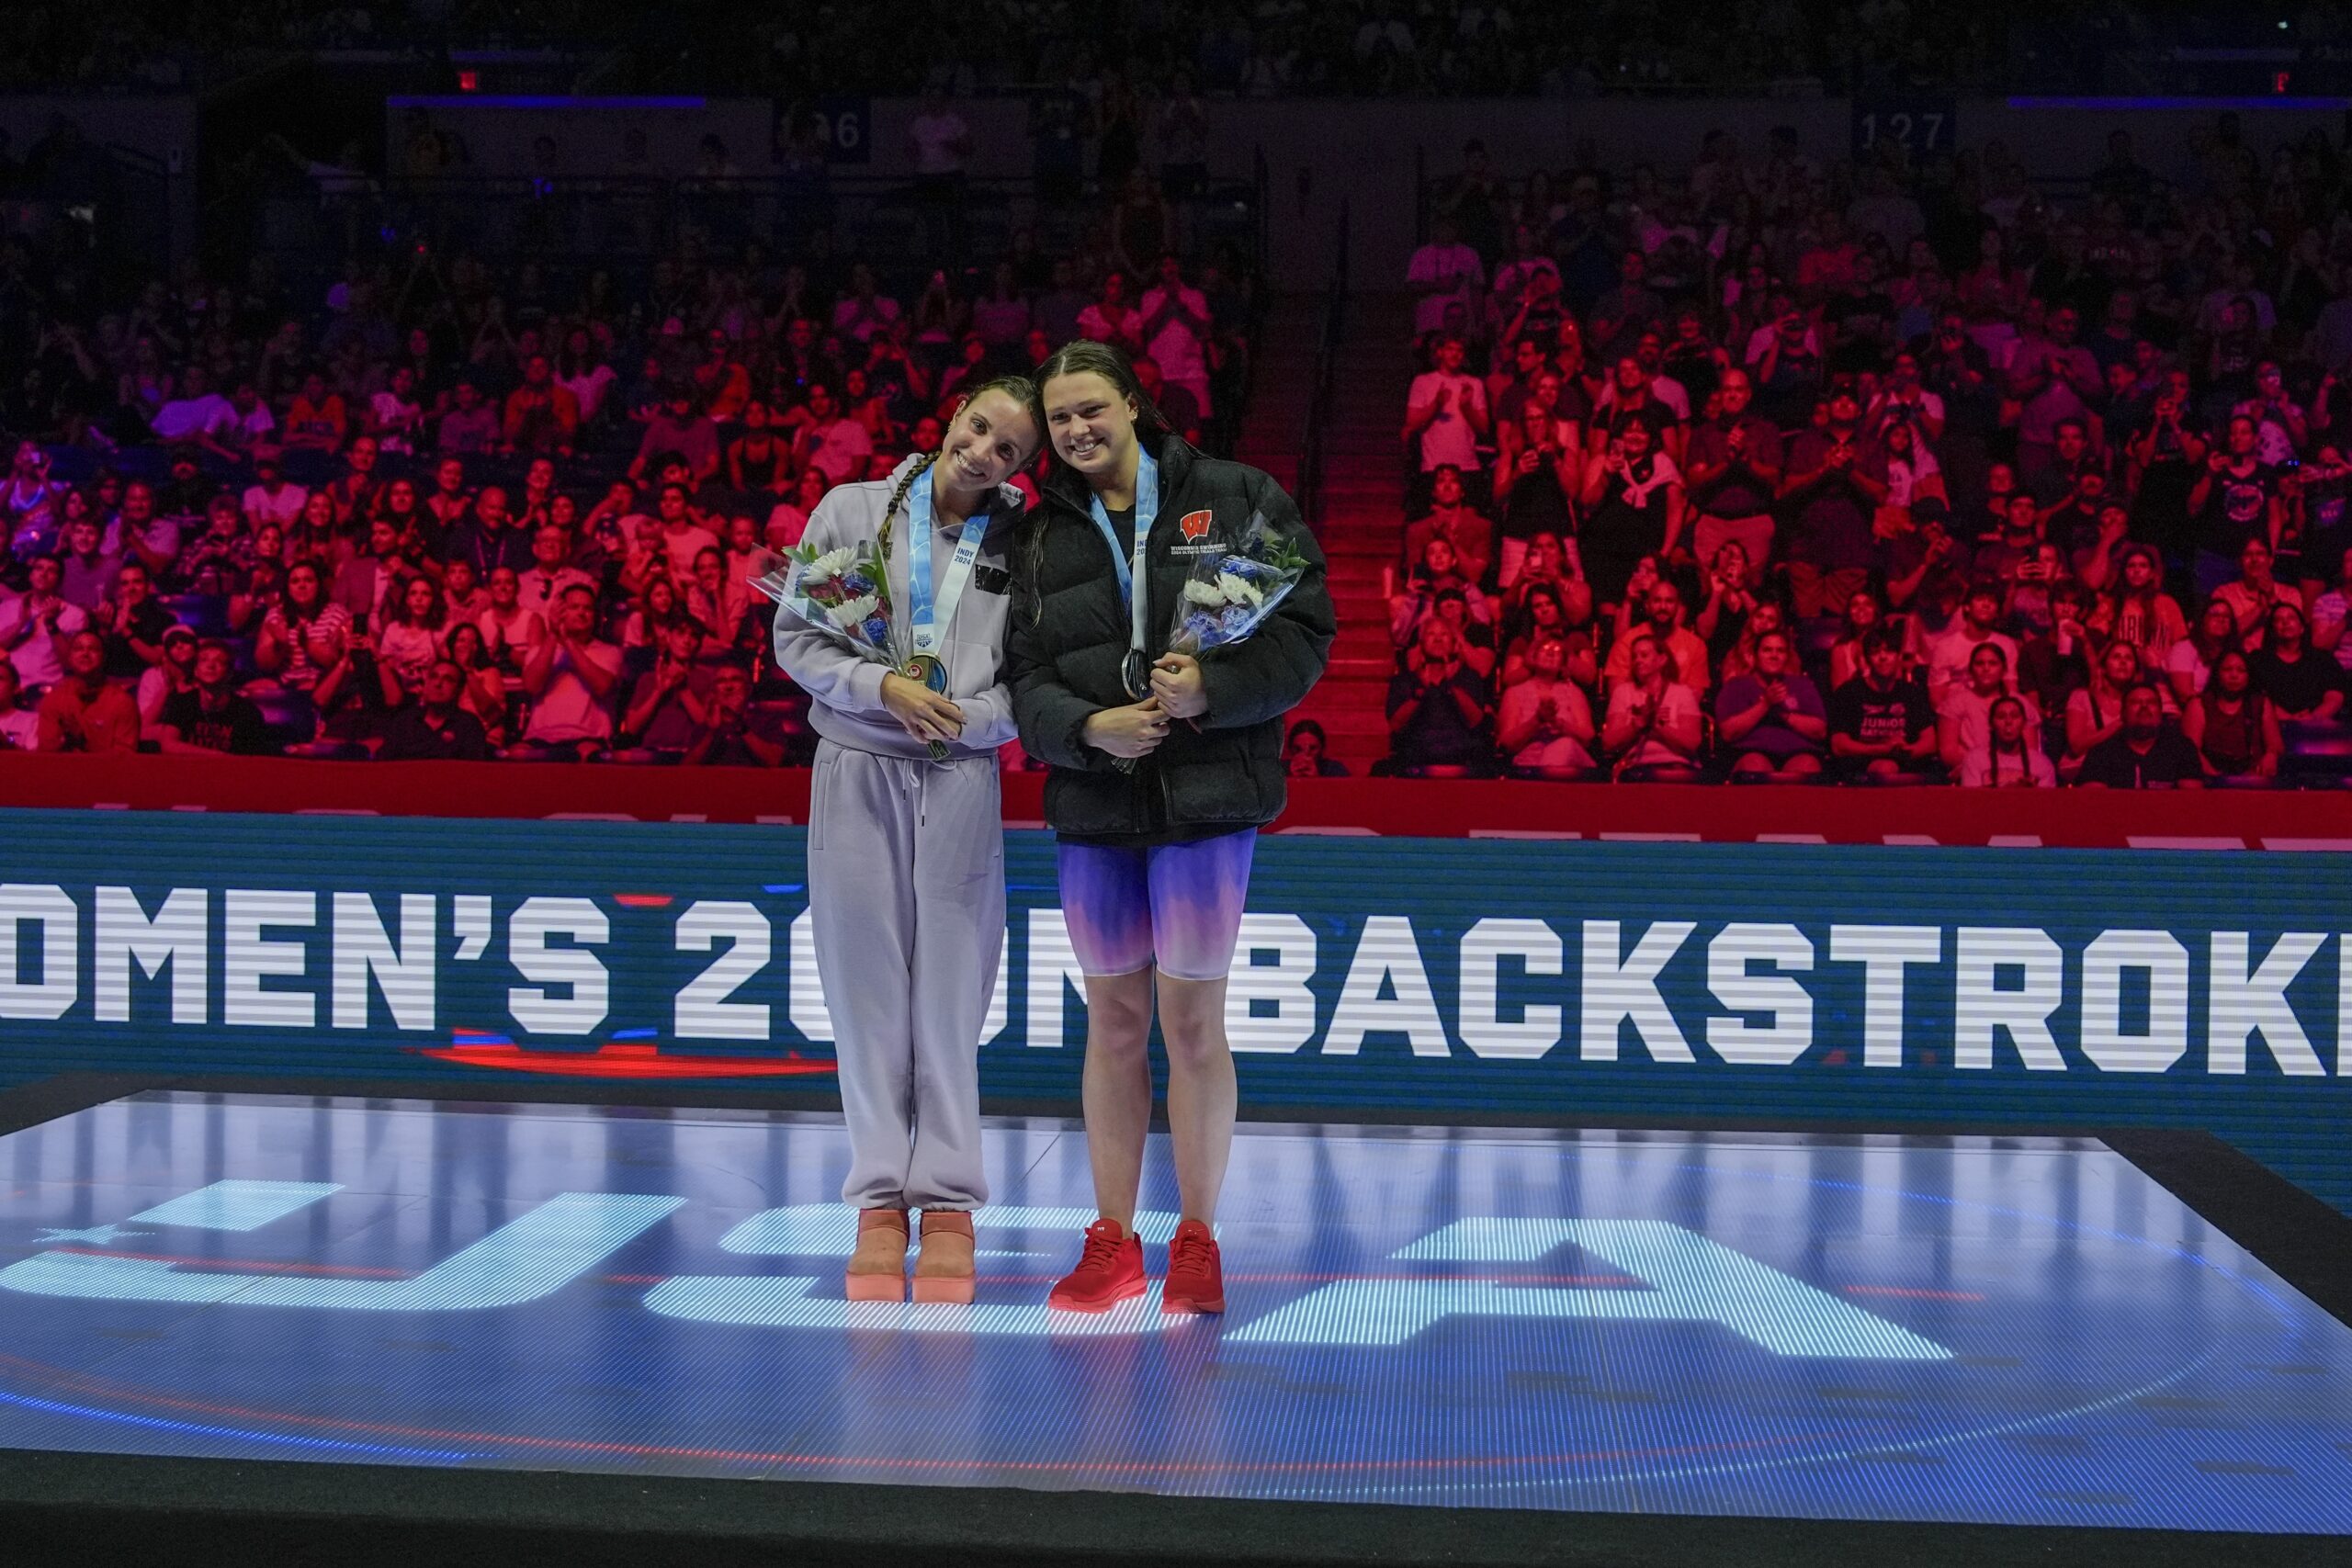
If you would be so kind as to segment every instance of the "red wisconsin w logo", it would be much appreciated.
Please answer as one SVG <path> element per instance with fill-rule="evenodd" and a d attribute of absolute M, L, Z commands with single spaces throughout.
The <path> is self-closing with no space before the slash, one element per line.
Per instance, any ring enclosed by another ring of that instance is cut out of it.
<path fill-rule="evenodd" d="M 1209 531 L 1213 522 L 1213 513 L 1207 509 L 1186 513 L 1179 522 L 1184 537 L 1188 540 L 1196 541 L 1205 536 Z"/>

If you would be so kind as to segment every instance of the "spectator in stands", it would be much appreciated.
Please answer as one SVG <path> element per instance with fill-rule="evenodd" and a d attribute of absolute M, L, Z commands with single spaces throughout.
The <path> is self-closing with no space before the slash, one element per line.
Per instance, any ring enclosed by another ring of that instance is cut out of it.
<path fill-rule="evenodd" d="M 471 512 L 450 528 L 444 545 L 444 558 L 467 560 L 481 581 L 491 582 L 501 567 L 518 573 L 532 564 L 529 535 L 510 518 L 508 491 L 500 485 L 485 486 L 474 498 Z"/>
<path fill-rule="evenodd" d="M 1417 643 L 1418 663 L 1391 679 L 1386 705 L 1393 761 L 1401 770 L 1430 776 L 1447 774 L 1457 776 L 1484 772 L 1491 766 L 1492 751 L 1486 735 L 1491 710 L 1486 682 L 1464 659 L 1460 636 L 1453 624 L 1442 615 L 1431 615 L 1421 619 Z"/>
<path fill-rule="evenodd" d="M 2142 680 L 2143 672 L 2137 649 L 2126 641 L 2109 641 L 2091 668 L 2089 682 L 2070 695 L 2065 714 L 2066 758 L 2060 771 L 2064 777 L 2073 778 L 2091 751 L 2120 731 L 2125 720 L 2124 699 L 2131 688 Z"/>
<path fill-rule="evenodd" d="M 1637 625 L 1621 616 L 1621 628 L 1602 670 L 1604 683 L 1611 687 L 1631 676 L 1633 652 L 1638 633 L 1644 632 L 1656 640 L 1671 670 L 1667 679 L 1689 688 L 1694 697 L 1703 694 L 1710 685 L 1708 648 L 1705 641 L 1685 625 L 1685 609 L 1679 590 L 1667 579 L 1654 577 L 1644 589 L 1640 601 L 1643 621 Z M 1625 609 L 1628 617 L 1634 606 L 1630 593 Z"/>
<path fill-rule="evenodd" d="M 663 622 L 652 631 L 660 646 L 654 666 L 639 676 L 621 725 L 622 735 L 635 749 L 625 760 L 650 760 L 684 755 L 702 730 L 710 684 L 709 672 L 700 661 L 707 634 L 700 622 L 680 616 Z"/>
<path fill-rule="evenodd" d="M 1646 624 L 1628 633 L 1628 676 L 1611 687 L 1601 739 L 1618 778 L 1652 782 L 1687 782 L 1697 778 L 1704 730 L 1697 697 L 1691 687 L 1675 678 L 1671 656 Z"/>
<path fill-rule="evenodd" d="M 1816 687 L 1798 668 L 1793 640 L 1786 631 L 1776 629 L 1762 634 L 1755 643 L 1755 669 L 1726 680 L 1716 699 L 1717 729 L 1732 761 L 1732 777 L 1753 782 L 1809 782 L 1821 773 L 1828 730 L 1826 708 Z"/>
<path fill-rule="evenodd" d="M 552 453 L 569 457 L 574 449 L 582 419 L 579 402 L 572 391 L 555 378 L 552 361 L 545 353 L 533 354 L 524 361 L 522 381 L 505 399 L 501 431 L 502 452 Z M 682 444 L 664 448 L 695 455 Z M 648 439 L 653 439 L 653 429 L 649 427 Z"/>
<path fill-rule="evenodd" d="M 2208 455 L 2204 472 L 2197 477 L 2185 502 L 2195 521 L 2195 587 L 2201 596 L 2222 591 L 2233 562 L 2242 565 L 2248 545 L 2258 544 L 2274 553 L 2283 530 L 2283 504 L 2277 471 L 2259 458 L 2256 422 L 2245 415 L 2231 416 L 2222 446 Z"/>
<path fill-rule="evenodd" d="M 2335 553 L 2331 564 L 2337 570 L 2338 578 L 2312 599 L 2312 646 L 2334 654 L 2340 666 L 2352 672 L 2352 637 L 2346 637 L 2347 628 L 2352 628 L 2352 547 Z M 5 631 L 0 631 L 0 646 L 5 646 Z"/>
<path fill-rule="evenodd" d="M 1937 705 L 1939 755 L 1948 772 L 1957 776 L 1969 758 L 1989 743 L 1991 706 L 2003 695 L 2016 695 L 2008 657 L 2002 645 L 1987 641 L 1977 646 L 1971 656 L 1965 680 L 1952 683 Z M 2029 707 L 2029 729 L 2039 733 L 2041 715 Z"/>
<path fill-rule="evenodd" d="M 461 457 L 496 452 L 504 434 L 499 412 L 484 399 L 479 379 L 469 375 L 456 381 L 447 411 L 442 415 L 437 429 L 435 448 L 444 455 Z"/>
<path fill-rule="evenodd" d="M 2163 590 L 2163 564 L 2155 549 L 2134 543 L 2120 552 L 2119 569 L 2085 626 L 2086 632 L 2102 641 L 2119 637 L 2133 644 L 2140 651 L 2143 668 L 2153 671 L 2166 668 L 2173 646 L 2188 634 L 2178 603 Z"/>
<path fill-rule="evenodd" d="M 1145 354 L 1131 360 L 1144 395 L 1159 409 L 1171 430 L 1197 446 L 1204 438 L 1204 421 L 1202 410 L 1192 389 L 1168 381 L 1156 360 Z M 936 450 L 936 439 L 927 449 L 921 440 L 914 443 L 916 450 Z"/>
<path fill-rule="evenodd" d="M 1692 546 L 1699 560 L 1713 563 L 1726 541 L 1739 543 L 1751 570 L 1758 572 L 1770 558 L 1775 529 L 1772 509 L 1781 474 L 1782 446 L 1778 428 L 1752 410 L 1752 383 L 1746 368 L 1724 369 L 1705 418 L 1691 429 L 1687 448 L 1689 497 L 1695 513 Z"/>
<path fill-rule="evenodd" d="M 1443 336 L 1435 343 L 1430 369 L 1414 378 L 1408 395 L 1404 437 L 1417 451 L 1419 485 L 1416 496 L 1427 496 L 1439 468 L 1451 467 L 1462 477 L 1483 471 L 1477 448 L 1491 428 L 1483 383 L 1464 369 L 1465 347 L 1460 336 Z"/>
<path fill-rule="evenodd" d="M 523 604 L 544 616 L 549 614 L 562 591 L 575 584 L 594 588 L 596 584 L 587 572 L 571 564 L 571 532 L 560 524 L 552 521 L 540 523 L 532 532 L 532 566 L 518 574 L 518 598 Z"/>
<path fill-rule="evenodd" d="M 175 621 L 156 597 L 147 567 L 133 559 L 118 568 L 112 591 L 93 615 L 91 625 L 104 635 L 107 649 L 106 668 L 108 678 L 134 682 L 143 671 L 161 660 L 163 635 Z"/>
<path fill-rule="evenodd" d="M 2244 651 L 2233 648 L 2221 653 L 2206 688 L 2180 709 L 2182 736 L 2197 749 L 2211 782 L 2242 787 L 2265 785 L 2277 778 L 2284 748 L 2276 707 L 2256 684 L 2251 663 Z"/>
<path fill-rule="evenodd" d="M 1570 626 L 1581 626 L 1592 618 L 1593 598 L 1590 584 L 1583 576 L 1580 558 L 1572 541 L 1552 533 L 1539 533 L 1527 541 L 1527 549 L 1513 581 L 1504 595 L 1504 610 L 1511 615 L 1522 615 L 1530 594 L 1546 586 L 1557 592 Z"/>
<path fill-rule="evenodd" d="M 2178 705 L 2186 705 L 2205 689 L 2214 662 L 2224 650 L 2244 649 L 2235 614 L 2228 604 L 2218 598 L 2209 601 L 2190 635 L 2173 645 L 2166 664 L 2166 676 L 2173 697 Z"/>
<path fill-rule="evenodd" d="M 2023 696 L 2005 694 L 1994 698 L 1988 711 L 1985 739 L 1970 751 L 1959 769 L 1958 783 L 1968 787 L 2053 787 L 2057 783 L 2056 772 L 2049 758 L 2035 742 L 2030 713 Z"/>
<path fill-rule="evenodd" d="M 522 682 L 534 705 L 523 736 L 523 755 L 544 760 L 584 760 L 605 749 L 613 735 L 612 717 L 605 702 L 620 674 L 620 649 L 595 637 L 595 594 L 590 588 L 575 585 L 562 592 L 552 631 L 531 650 Z"/>
<path fill-rule="evenodd" d="M 1934 710 L 1924 686 L 1903 677 L 1904 654 L 1898 634 L 1885 626 L 1876 626 L 1862 636 L 1862 672 L 1833 691 L 1829 705 L 1830 751 L 1854 777 L 1879 784 L 1923 782 L 1936 750 Z"/>
<path fill-rule="evenodd" d="M 1312 718 L 1302 718 L 1293 722 L 1285 737 L 1283 757 L 1284 772 L 1290 778 L 1350 776 L 1347 765 L 1328 755 L 1328 738 L 1323 727 Z"/>
<path fill-rule="evenodd" d="M 1573 426 L 1558 418 L 1553 403 L 1531 398 L 1521 404 L 1519 419 L 1500 427 L 1497 459 L 1489 489 L 1500 518 L 1501 558 L 1499 581 L 1507 589 L 1516 581 L 1529 542 L 1539 535 L 1567 536 L 1572 530 L 1571 502 L 1582 487 L 1584 457 L 1573 444 Z"/>
<path fill-rule="evenodd" d="M 466 670 L 452 658 L 436 658 L 425 667 L 418 682 L 419 700 L 401 708 L 390 720 L 377 756 L 379 761 L 488 761 L 492 754 L 487 732 L 481 719 L 462 704 L 469 679 Z"/>
<path fill-rule="evenodd" d="M 489 604 L 477 621 L 492 661 L 518 680 L 548 638 L 548 618 L 521 602 L 520 575 L 510 567 L 502 566 L 492 569 L 488 581 Z"/>
<path fill-rule="evenodd" d="M 458 704 L 481 723 L 488 744 L 494 750 L 503 746 L 507 736 L 509 702 L 507 678 L 492 660 L 480 626 L 473 621 L 454 619 L 454 615 L 444 634 L 443 656 L 458 667 L 463 677 Z"/>
<path fill-rule="evenodd" d="M 1610 610 L 1629 602 L 1628 588 L 1639 562 L 1670 556 L 1679 545 L 1683 532 L 1685 505 L 1681 474 L 1670 457 L 1654 447 L 1652 428 L 1641 420 L 1631 421 L 1587 460 L 1580 497 L 1583 522 L 1578 534 L 1580 560 L 1598 605 Z"/>
<path fill-rule="evenodd" d="M 397 527 L 389 517 L 379 516 L 368 525 L 366 550 L 354 556 L 336 572 L 332 592 L 334 602 L 342 606 L 356 625 L 363 627 L 379 623 L 385 609 L 386 602 L 401 576 L 401 540 Z"/>
<path fill-rule="evenodd" d="M 1432 536 L 1425 541 L 1420 559 L 1408 576 L 1401 591 L 1390 596 L 1390 628 L 1393 644 L 1401 651 L 1416 643 L 1422 622 L 1435 612 L 1441 596 L 1451 594 L 1460 602 L 1468 617 L 1482 624 L 1490 622 L 1493 615 L 1486 596 L 1465 578 L 1452 545 L 1442 537 Z"/>
<path fill-rule="evenodd" d="M 1871 517 L 1887 494 L 1886 481 L 1870 472 L 1859 427 L 1860 407 L 1851 392 L 1840 389 L 1829 396 L 1825 423 L 1798 434 L 1789 447 L 1780 491 L 1782 499 L 1794 504 L 1786 558 L 1792 607 L 1800 619 L 1812 619 L 1846 604 L 1855 592 L 1866 586 L 1876 559 Z"/>
<path fill-rule="evenodd" d="M 22 684 L 15 666 L 7 660 L 0 660 L 0 751 L 36 750 L 39 742 L 39 718 L 35 713 L 21 705 Z"/>
<path fill-rule="evenodd" d="M 688 765 L 780 766 L 785 760 L 786 749 L 782 742 L 759 735 L 752 726 L 749 706 L 751 689 L 749 675 L 740 667 L 729 663 L 719 668 L 714 678 L 709 701 L 700 730 L 681 761 Z"/>
<path fill-rule="evenodd" d="M 160 442 L 208 445 L 220 450 L 222 440 L 231 434 L 239 421 L 237 412 L 228 400 L 210 389 L 202 365 L 191 365 L 181 373 L 173 397 L 162 405 L 152 422 L 153 433 Z"/>
<path fill-rule="evenodd" d="M 1559 634 L 1546 631 L 1534 635 L 1524 656 L 1524 673 L 1506 689 L 1497 712 L 1497 749 L 1511 770 L 1523 777 L 1572 778 L 1587 776 L 1595 766 L 1591 749 L 1598 739 L 1590 705 L 1583 690 L 1567 675 L 1568 646 Z"/>
<path fill-rule="evenodd" d="M 287 448 L 331 453 L 341 450 L 348 430 L 348 417 L 343 397 L 329 389 L 325 377 L 315 370 L 303 377 L 300 389 L 289 404 L 283 422 L 282 443 Z"/>
<path fill-rule="evenodd" d="M 167 752 L 215 753 L 256 757 L 269 750 L 266 725 L 259 707 L 234 689 L 234 654 L 225 642 L 207 638 L 196 645 L 192 685 L 164 701 L 155 728 L 161 750 Z"/>
<path fill-rule="evenodd" d="M 1182 258 L 1171 250 L 1159 257 L 1156 285 L 1143 295 L 1137 310 L 1145 352 L 1156 364 L 1169 385 L 1190 394 L 1202 417 L 1216 412 L 1210 388 L 1215 333 L 1205 296 L 1184 281 Z"/>
<path fill-rule="evenodd" d="M 1984 579 L 1970 584 L 1958 622 L 1947 632 L 1928 641 L 1925 679 L 1930 701 L 1939 704 L 1947 691 L 1966 682 L 1974 652 L 1979 647 L 1990 644 L 1999 648 L 2005 667 L 2012 671 L 2019 666 L 2019 648 L 2015 638 L 2000 629 L 2007 598 L 2003 586 L 1996 580 Z"/>
<path fill-rule="evenodd" d="M 2285 597 L 2271 606 L 2261 646 L 2249 658 L 2255 683 L 2274 706 L 2280 719 L 2316 725 L 2335 720 L 2345 703 L 2343 670 L 2333 658 L 2321 654 L 2311 646 L 2307 618 L 2299 603 Z"/>
<path fill-rule="evenodd" d="M 1535 582 L 1519 601 L 1511 634 L 1506 646 L 1498 687 L 1505 691 L 1529 677 L 1533 644 L 1544 640 L 1559 640 L 1564 646 L 1563 676 L 1589 688 L 1598 683 L 1598 667 L 1592 637 L 1582 620 L 1589 618 L 1577 616 L 1561 587 L 1550 582 Z"/>
<path fill-rule="evenodd" d="M 794 462 L 802 468 L 813 468 L 823 474 L 830 484 L 842 484 L 864 479 L 874 449 L 871 435 L 864 424 L 843 412 L 831 388 L 820 382 L 809 389 L 805 408 L 807 418 L 799 425 L 795 437 Z"/>
<path fill-rule="evenodd" d="M 436 660 L 448 612 L 440 589 L 428 576 L 419 574 L 399 581 L 388 592 L 377 624 L 379 627 L 376 661 L 386 704 L 397 707 L 416 698 L 424 675 Z"/>
<path fill-rule="evenodd" d="M 1124 272 L 1113 268 L 1102 276 L 1097 298 L 1076 316 L 1077 334 L 1091 341 L 1111 344 L 1123 349 L 1142 352 L 1142 319 L 1129 300 L 1127 277 Z"/>
<path fill-rule="evenodd" d="M 698 485 L 718 472 L 722 453 L 716 423 L 696 409 L 692 393 L 683 387 L 673 389 L 647 424 L 637 456 L 627 475 L 633 483 L 643 484 L 659 476 L 662 458 L 684 458 L 693 481 Z M 828 390 L 826 416 L 838 418 Z M 811 389 L 812 404 L 818 389 Z"/>
<path fill-rule="evenodd" d="M 2164 718 L 2162 696 L 2154 685 L 2137 682 L 2123 695 L 2120 730 L 2093 748 L 2083 762 L 2075 782 L 2083 786 L 2133 789 L 2155 787 L 2197 788 L 2203 786 L 2203 762 L 2197 749 Z"/>
<path fill-rule="evenodd" d="M 28 439 L 17 444 L 5 486 L 0 486 L 0 538 L 17 557 L 25 558 L 47 552 L 54 541 L 56 522 L 65 487 L 50 479 L 50 458 L 38 444 Z"/>
<path fill-rule="evenodd" d="M 2251 651 L 2262 642 L 2272 606 L 2290 597 L 2292 591 L 2276 579 L 2274 547 L 2260 537 L 2249 537 L 2239 551 L 2240 575 L 2212 590 L 2211 600 L 2227 605 L 2233 613 L 2236 633 Z"/>
<path fill-rule="evenodd" d="M 107 595 L 122 562 L 121 552 L 103 550 L 100 524 L 85 507 L 69 506 L 69 518 L 62 529 L 63 550 L 59 555 L 63 573 L 60 591 L 66 600 L 87 612 L 96 612 Z"/>
<path fill-rule="evenodd" d="M 1838 638 L 1831 648 L 1827 664 L 1831 694 L 1861 673 L 1864 664 L 1862 641 L 1870 631 L 1888 619 L 1885 606 L 1875 592 L 1866 588 L 1849 596 Z"/>
<path fill-rule="evenodd" d="M 25 691 L 41 694 L 64 676 L 66 651 L 73 637 L 89 626 L 87 611 L 65 599 L 61 591 L 62 569 L 57 557 L 37 556 L 27 565 L 28 588 L 21 595 L 7 595 L 0 590 L 0 651 L 5 651 Z"/>
<path fill-rule="evenodd" d="M 141 721 L 131 696 L 106 677 L 107 643 L 95 630 L 74 633 L 66 643 L 66 676 L 50 688 L 37 708 L 37 750 L 74 752 L 128 754 L 136 750 L 141 736 Z"/>
<path fill-rule="evenodd" d="M 1451 215 L 1441 211 L 1431 221 L 1431 240 L 1415 251 L 1408 264 L 1407 285 L 1416 294 L 1415 335 L 1426 336 L 1442 329 L 1447 303 L 1461 303 L 1466 311 L 1482 299 L 1486 280 L 1484 265 L 1476 251 L 1460 240 L 1458 225 Z"/>

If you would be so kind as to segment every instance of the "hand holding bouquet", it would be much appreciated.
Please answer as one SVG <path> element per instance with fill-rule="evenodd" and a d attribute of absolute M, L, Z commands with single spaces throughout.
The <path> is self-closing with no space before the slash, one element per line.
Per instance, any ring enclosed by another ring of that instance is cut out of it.
<path fill-rule="evenodd" d="M 887 528 L 883 540 L 824 549 L 813 545 L 794 546 L 780 556 L 770 555 L 751 586 L 796 620 L 865 660 L 885 665 L 891 673 L 907 674 L 914 660 L 910 637 L 901 632 L 891 599 L 886 565 Z M 933 738 L 926 742 L 926 750 L 933 761 L 944 761 L 950 753 L 945 743 Z"/>
<path fill-rule="evenodd" d="M 1308 563 L 1291 538 L 1259 513 L 1253 514 L 1238 546 L 1198 558 L 1180 597 L 1167 642 L 1167 653 L 1196 660 L 1207 650 L 1245 640 L 1263 624 L 1305 574 Z M 1133 772 L 1136 762 L 1124 758 L 1114 763 L 1121 771 Z M 1197 720 L 1187 720 L 1197 730 Z"/>

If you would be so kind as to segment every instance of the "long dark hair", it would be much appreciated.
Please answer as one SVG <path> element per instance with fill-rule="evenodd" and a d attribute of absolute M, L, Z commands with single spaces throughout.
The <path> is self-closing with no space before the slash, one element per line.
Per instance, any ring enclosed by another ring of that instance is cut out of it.
<path fill-rule="evenodd" d="M 1069 375 L 1092 374 L 1102 377 L 1134 410 L 1137 441 L 1156 447 L 1174 429 L 1142 388 L 1126 354 L 1112 344 L 1080 338 L 1061 346 L 1031 372 L 1042 407 L 1043 391 L 1052 379 Z M 1047 510 L 1043 505 L 1034 508 L 1022 524 L 1023 533 L 1016 548 L 1033 603 L 1037 601 Z M 1076 471 L 1054 450 L 1049 432 L 1045 445 L 1051 475 Z"/>

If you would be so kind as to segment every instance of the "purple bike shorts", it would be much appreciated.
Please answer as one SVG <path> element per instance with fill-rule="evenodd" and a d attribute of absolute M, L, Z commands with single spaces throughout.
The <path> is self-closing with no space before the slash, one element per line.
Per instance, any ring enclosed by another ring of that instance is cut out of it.
<path fill-rule="evenodd" d="M 1109 847 L 1063 841 L 1057 847 L 1058 877 L 1066 925 L 1074 955 L 1084 973 L 1092 977 L 1122 976 L 1153 965 L 1170 977 L 1194 981 L 1223 980 L 1229 971 L 1248 891 L 1257 829 L 1250 829 L 1192 842 L 1145 848 Z"/>

